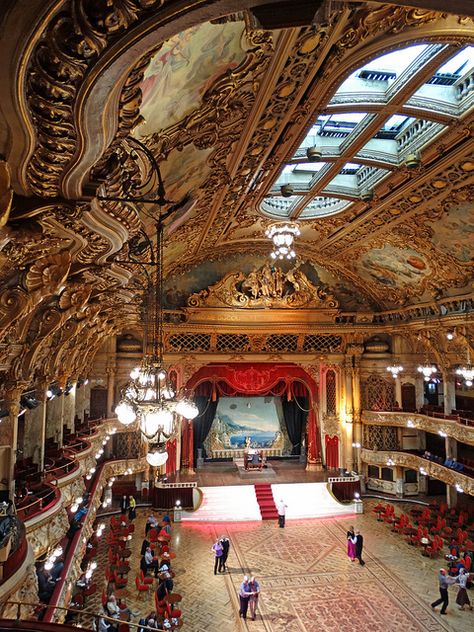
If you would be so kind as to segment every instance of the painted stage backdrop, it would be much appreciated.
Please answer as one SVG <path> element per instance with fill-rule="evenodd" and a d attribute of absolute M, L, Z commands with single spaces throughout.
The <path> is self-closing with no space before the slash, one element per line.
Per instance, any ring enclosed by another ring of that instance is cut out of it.
<path fill-rule="evenodd" d="M 283 414 L 280 397 L 220 397 L 213 423 L 204 445 L 208 454 L 216 450 L 241 450 L 246 447 L 258 449 L 265 448 L 279 449 L 283 453 L 288 446 L 289 442 L 285 431 Z"/>

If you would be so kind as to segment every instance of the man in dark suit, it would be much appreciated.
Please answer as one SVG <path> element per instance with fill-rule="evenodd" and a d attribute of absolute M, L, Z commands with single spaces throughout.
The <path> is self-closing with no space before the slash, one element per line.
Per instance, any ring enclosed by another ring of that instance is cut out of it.
<path fill-rule="evenodd" d="M 227 537 L 223 535 L 219 540 L 221 544 L 223 550 L 222 561 L 222 568 L 225 572 L 226 568 L 226 565 L 230 547 L 230 541 Z"/>
<path fill-rule="evenodd" d="M 362 559 L 363 541 L 363 536 L 361 535 L 359 530 L 356 530 L 355 535 L 356 535 L 356 539 L 355 548 L 356 557 L 359 561 L 360 565 L 365 565 L 365 563 Z"/>

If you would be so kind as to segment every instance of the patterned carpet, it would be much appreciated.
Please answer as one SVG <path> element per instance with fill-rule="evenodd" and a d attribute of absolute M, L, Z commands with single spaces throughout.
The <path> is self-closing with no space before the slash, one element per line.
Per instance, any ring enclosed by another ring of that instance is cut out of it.
<path fill-rule="evenodd" d="M 372 632 L 456 631 L 467 632 L 473 630 L 474 612 L 460 612 L 455 605 L 456 588 L 450 588 L 449 616 L 443 617 L 430 609 L 430 602 L 438 596 L 436 573 L 445 562 L 423 557 L 418 549 L 408 546 L 400 535 L 391 532 L 387 525 L 377 522 L 370 510 L 374 502 L 366 501 L 366 514 L 350 519 L 333 518 L 318 520 L 290 521 L 285 529 L 279 529 L 275 522 L 208 524 L 177 524 L 173 526 L 172 549 L 177 555 L 172 568 L 176 572 L 174 592 L 182 594 L 183 630 L 195 632 L 251 630 L 255 632 L 356 632 L 368 629 Z M 141 512 L 136 521 L 136 531 L 131 544 L 132 552 L 127 605 L 140 616 L 153 611 L 153 597 L 151 593 L 143 600 L 137 596 L 134 581 L 147 513 Z M 262 585 L 257 621 L 244 621 L 238 618 L 238 588 L 244 574 L 254 574 Z M 365 567 L 350 562 L 346 554 L 345 530 L 352 522 L 365 536 Z M 228 573 L 213 575 L 212 542 L 225 532 L 232 540 Z M 106 560 L 106 545 L 102 542 L 98 554 L 99 566 L 94 578 L 99 588 L 96 594 L 88 600 L 87 606 L 100 610 L 101 575 Z M 86 627 L 88 620 L 83 615 L 82 625 Z M 473 602 L 474 593 L 471 589 L 470 597 Z"/>

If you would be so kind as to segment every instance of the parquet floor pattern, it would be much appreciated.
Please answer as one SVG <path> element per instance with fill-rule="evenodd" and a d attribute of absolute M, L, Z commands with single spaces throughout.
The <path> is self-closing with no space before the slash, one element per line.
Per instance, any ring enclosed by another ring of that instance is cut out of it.
<path fill-rule="evenodd" d="M 391 532 L 387 525 L 378 523 L 370 510 L 375 502 L 365 501 L 366 514 L 345 519 L 338 518 L 318 520 L 288 521 L 285 529 L 279 529 L 276 522 L 208 524 L 192 523 L 173 525 L 172 549 L 178 554 L 172 565 L 176 573 L 174 592 L 182 594 L 183 632 L 246 632 L 361 632 L 367 630 L 371 632 L 471 632 L 474 628 L 474 612 L 460 612 L 455 604 L 456 588 L 450 588 L 450 606 L 446 618 L 431 610 L 429 603 L 438 597 L 436 573 L 444 564 L 444 560 L 424 558 L 419 549 L 409 546 L 400 535 Z M 136 613 L 145 614 L 153 610 L 153 598 L 150 593 L 145 601 L 137 597 L 133 581 L 139 562 L 139 553 L 147 512 L 140 512 L 136 522 L 136 533 L 131 544 L 132 552 L 128 604 Z M 238 590 L 243 574 L 254 574 L 260 583 L 262 592 L 256 621 L 238 619 Z M 349 524 L 359 528 L 365 537 L 364 568 L 347 558 L 345 533 Z M 232 541 L 227 573 L 213 575 L 212 542 L 225 532 Z M 105 553 L 100 550 L 98 576 L 105 561 Z M 96 609 L 100 608 L 100 591 L 94 598 Z M 474 602 L 474 591 L 470 590 L 470 598 Z"/>

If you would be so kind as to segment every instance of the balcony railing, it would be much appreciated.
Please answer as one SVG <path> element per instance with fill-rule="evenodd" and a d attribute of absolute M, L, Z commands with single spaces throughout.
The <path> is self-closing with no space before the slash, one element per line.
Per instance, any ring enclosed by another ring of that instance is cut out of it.
<path fill-rule="evenodd" d="M 430 412 L 430 414 L 411 413 L 400 411 L 368 411 L 366 410 L 362 412 L 362 423 L 369 425 L 375 425 L 404 427 L 408 427 L 433 433 L 433 431 L 443 436 L 445 435 L 467 444 L 474 445 L 474 422 L 454 415 L 446 415 Z"/>
<path fill-rule="evenodd" d="M 361 460 L 366 463 L 372 465 L 377 465 L 385 467 L 390 466 L 399 466 L 420 471 L 428 476 L 439 480 L 451 486 L 457 486 L 465 493 L 474 496 L 474 478 L 440 464 L 427 459 L 420 455 L 408 452 L 396 451 L 369 450 L 365 448 L 361 448 Z"/>

